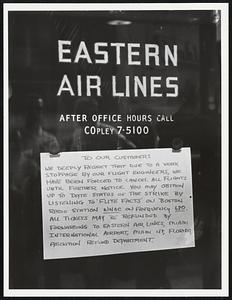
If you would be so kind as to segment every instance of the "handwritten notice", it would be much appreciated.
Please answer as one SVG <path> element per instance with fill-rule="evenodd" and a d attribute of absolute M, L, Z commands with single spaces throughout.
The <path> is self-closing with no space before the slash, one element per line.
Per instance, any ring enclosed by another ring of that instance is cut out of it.
<path fill-rule="evenodd" d="M 92 256 L 121 253 L 191 247 L 195 247 L 192 192 L 191 157 L 190 148 L 182 148 L 180 152 L 174 152 L 170 149 L 121 150 L 105 151 L 71 152 L 64 152 L 52 157 L 49 153 L 41 153 L 41 177 L 43 228 L 44 259 Z"/>

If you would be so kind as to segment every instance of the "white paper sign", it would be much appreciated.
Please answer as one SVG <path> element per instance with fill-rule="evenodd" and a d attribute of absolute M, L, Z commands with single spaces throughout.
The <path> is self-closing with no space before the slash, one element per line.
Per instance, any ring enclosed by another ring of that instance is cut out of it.
<path fill-rule="evenodd" d="M 64 152 L 52 157 L 49 153 L 41 153 L 42 210 L 43 222 L 44 259 L 92 256 L 121 253 L 191 247 L 195 247 L 192 193 L 191 158 L 190 148 L 182 148 L 180 152 L 174 152 L 170 149 L 118 150 L 108 151 Z"/>

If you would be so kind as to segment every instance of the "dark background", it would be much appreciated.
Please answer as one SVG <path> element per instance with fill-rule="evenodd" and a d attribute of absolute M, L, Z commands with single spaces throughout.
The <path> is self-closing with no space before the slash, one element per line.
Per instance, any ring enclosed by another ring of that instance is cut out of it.
<path fill-rule="evenodd" d="M 184 146 L 191 147 L 192 153 L 194 204 L 195 215 L 203 222 L 203 229 L 195 248 L 165 251 L 147 257 L 138 254 L 139 263 L 137 267 L 137 272 L 144 272 L 145 266 L 152 265 L 154 272 L 148 272 L 149 279 L 144 274 L 144 281 L 149 282 L 149 288 L 162 287 L 156 272 L 163 268 L 157 261 L 166 261 L 163 265 L 170 283 L 170 288 L 221 288 L 220 268 L 221 198 L 221 160 L 220 61 L 220 15 L 215 11 L 117 11 L 89 12 L 9 12 L 9 77 L 12 93 L 10 100 L 10 130 L 22 129 L 24 125 L 26 98 L 31 94 L 36 94 L 43 98 L 45 106 L 44 127 L 57 137 L 63 151 L 67 151 L 75 124 L 58 122 L 59 113 L 73 113 L 76 97 L 65 96 L 57 97 L 56 94 L 63 74 L 67 72 L 72 79 L 77 74 L 95 74 L 102 77 L 105 85 L 103 96 L 98 101 L 102 113 L 124 113 L 135 112 L 139 109 L 148 113 L 158 113 L 173 114 L 175 122 L 158 124 L 157 128 L 160 138 L 160 147 L 171 147 L 174 137 L 181 137 Z M 177 100 L 132 99 L 113 99 L 107 83 L 112 74 L 123 75 L 150 75 L 157 71 L 145 66 L 138 68 L 123 65 L 117 68 L 112 64 L 103 65 L 73 64 L 59 64 L 57 54 L 57 39 L 71 40 L 75 47 L 83 39 L 88 44 L 98 41 L 112 42 L 116 41 L 167 44 L 178 44 L 178 68 L 171 67 L 158 71 L 162 76 L 166 74 L 178 74 L 181 91 Z M 99 263 L 79 259 L 64 260 L 48 262 L 39 278 L 32 283 L 27 282 L 27 273 L 23 284 L 10 279 L 11 288 L 53 288 L 71 288 L 86 287 L 89 282 L 99 275 L 104 283 L 107 276 L 116 279 L 105 287 L 120 287 L 125 281 L 125 288 L 134 288 L 133 274 L 127 270 L 132 268 L 132 263 L 117 271 L 118 260 L 112 255 L 112 270 L 99 270 Z M 78 269 L 83 270 L 86 261 L 90 273 L 94 273 L 93 278 L 86 277 L 80 279 Z M 107 23 L 114 19 L 132 21 L 131 25 L 112 26 Z M 130 255 L 128 260 L 136 261 L 138 257 Z M 55 272 L 56 280 L 51 279 Z M 119 265 L 125 262 L 119 259 Z M 27 227 L 23 235 L 27 235 Z M 29 270 L 34 267 L 29 265 Z M 154 281 L 149 280 L 154 276 Z M 127 274 L 121 277 L 121 273 Z"/>

